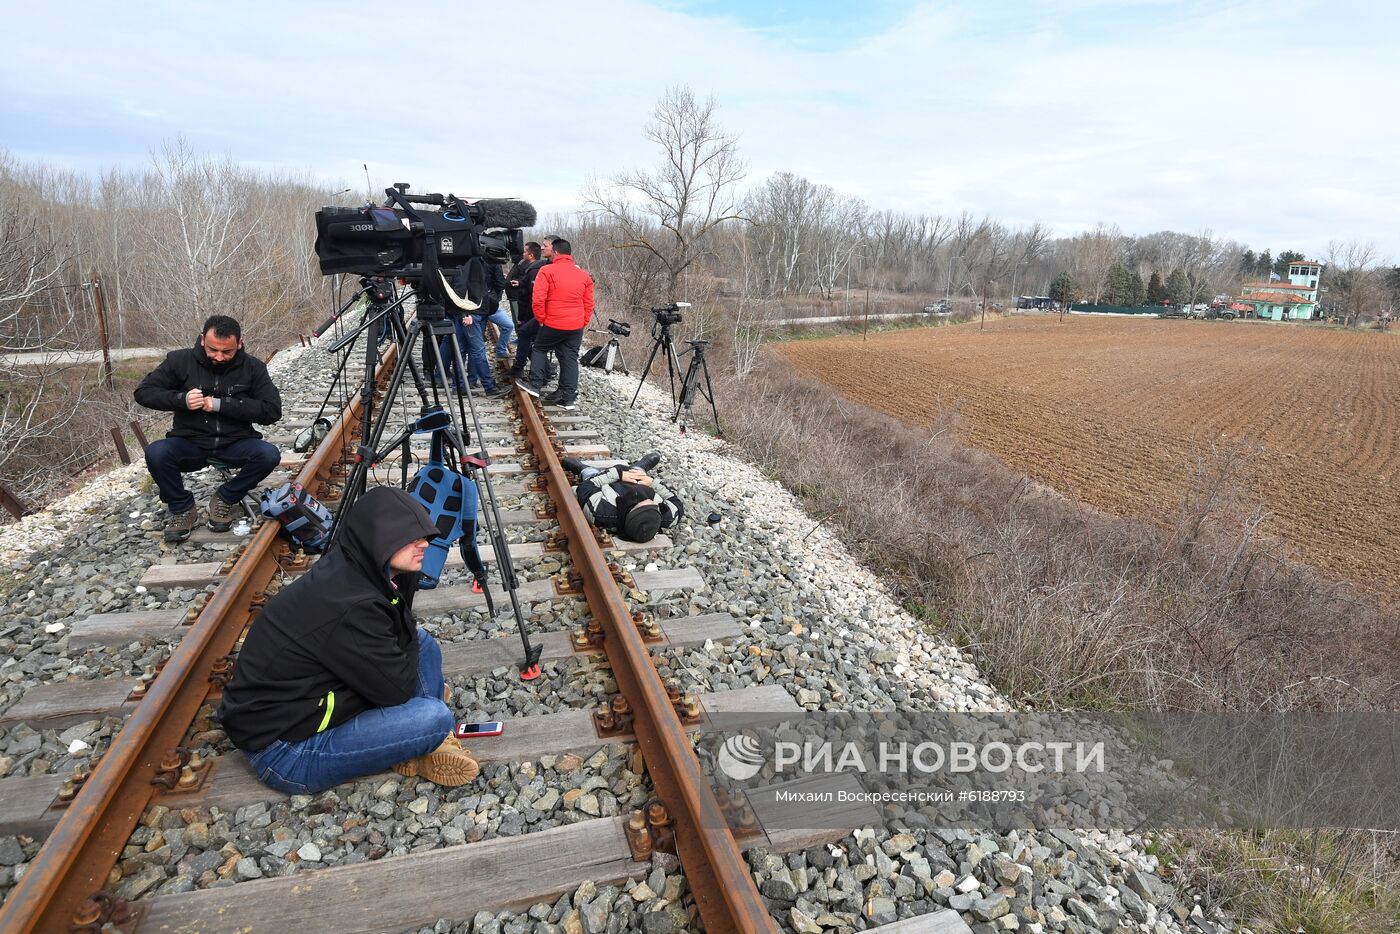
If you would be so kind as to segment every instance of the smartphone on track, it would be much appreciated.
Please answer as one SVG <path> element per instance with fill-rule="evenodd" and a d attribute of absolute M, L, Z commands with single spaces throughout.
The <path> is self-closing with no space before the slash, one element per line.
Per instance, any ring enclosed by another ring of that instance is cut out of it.
<path fill-rule="evenodd" d="M 456 726 L 454 733 L 459 738 L 474 738 L 498 736 L 503 732 L 503 723 L 499 721 L 488 721 L 484 722 L 459 722 Z"/>

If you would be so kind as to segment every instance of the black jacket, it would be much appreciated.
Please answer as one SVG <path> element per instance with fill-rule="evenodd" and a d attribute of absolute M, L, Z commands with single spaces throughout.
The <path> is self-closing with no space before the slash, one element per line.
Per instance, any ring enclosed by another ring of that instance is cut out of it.
<path fill-rule="evenodd" d="M 418 672 L 417 628 L 410 609 L 420 576 L 417 572 L 390 577 L 386 563 L 394 552 L 408 543 L 438 535 L 425 509 L 402 489 L 383 487 L 368 490 L 351 508 L 335 545 L 307 573 L 271 598 L 252 626 L 237 657 L 233 680 L 225 690 L 218 716 L 235 747 L 257 753 L 275 740 L 298 741 L 338 725 L 371 708 L 402 705 L 415 695 Z"/>
<path fill-rule="evenodd" d="M 522 323 L 533 318 L 533 287 L 540 270 L 549 264 L 548 260 L 541 258 L 529 264 L 526 268 L 522 279 L 521 292 L 518 307 L 518 321 Z"/>
<path fill-rule="evenodd" d="M 653 475 L 650 489 L 623 482 L 621 476 L 632 465 L 619 461 L 578 484 L 575 495 L 589 522 L 596 527 L 615 535 L 620 534 L 619 501 L 627 498 L 629 486 L 636 493 L 656 499 L 661 516 L 661 529 L 669 528 L 684 515 L 684 507 L 679 497 Z"/>
<path fill-rule="evenodd" d="M 506 275 L 507 283 L 504 290 L 507 298 L 513 301 L 517 301 L 521 298 L 524 287 L 524 279 L 531 262 L 523 257 L 514 264 Z M 520 285 L 511 285 L 511 281 L 520 282 Z"/>
<path fill-rule="evenodd" d="M 265 364 L 240 348 L 232 359 L 221 365 L 211 362 L 200 345 L 190 348 L 171 351 L 159 367 L 146 376 L 134 391 L 134 400 L 145 408 L 174 412 L 173 425 L 167 436 L 189 439 L 207 453 L 213 453 L 236 441 L 263 437 L 251 425 L 276 423 L 282 415 L 280 394 L 268 375 Z M 189 410 L 185 395 L 194 388 L 217 400 L 218 410 L 213 412 Z"/>

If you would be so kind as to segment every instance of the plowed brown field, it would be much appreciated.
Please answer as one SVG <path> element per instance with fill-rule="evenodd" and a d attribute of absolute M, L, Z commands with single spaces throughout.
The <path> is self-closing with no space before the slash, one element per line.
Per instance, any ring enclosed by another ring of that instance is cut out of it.
<path fill-rule="evenodd" d="M 868 339 L 844 337 L 784 343 L 778 352 L 802 374 L 827 382 L 846 396 L 918 427 L 952 414 L 960 439 L 993 454 L 1008 466 L 1106 512 L 1151 518 L 1177 507 L 1203 462 L 1224 448 L 1245 450 L 1244 489 L 1274 513 L 1267 528 L 1313 565 L 1367 585 L 1392 599 L 1400 597 L 1400 341 L 1397 336 L 1256 323 L 1073 317 L 1044 317 L 1002 319 L 979 331 L 975 325 L 885 332 Z"/>

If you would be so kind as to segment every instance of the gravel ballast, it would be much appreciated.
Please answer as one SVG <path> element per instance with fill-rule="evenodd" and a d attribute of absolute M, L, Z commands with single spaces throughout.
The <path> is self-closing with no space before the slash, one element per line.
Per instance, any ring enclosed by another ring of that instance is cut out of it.
<path fill-rule="evenodd" d="M 584 370 L 579 408 L 618 457 L 631 460 L 652 449 L 664 457 L 656 471 L 684 500 L 687 512 L 669 547 L 619 556 L 621 565 L 635 571 L 694 567 L 704 576 L 705 588 L 648 594 L 649 610 L 662 618 L 726 612 L 740 623 L 739 639 L 658 652 L 661 672 L 699 693 L 777 684 L 804 710 L 1006 711 L 1011 707 L 961 654 L 899 608 L 882 585 L 792 495 L 694 426 L 683 437 L 671 421 L 665 392 L 645 386 L 637 409 L 626 408 L 637 381 Z M 971 833 L 910 826 L 857 831 L 832 844 L 786 855 L 752 851 L 749 861 L 761 891 L 786 931 L 856 931 L 946 908 L 954 908 L 975 931 L 1216 931 L 1190 893 L 1174 891 L 1139 838 L 1117 833 Z M 448 790 L 394 776 L 235 811 L 151 808 L 123 854 L 115 891 L 131 898 L 235 883 L 516 834 L 628 811 L 651 795 L 650 783 L 630 768 L 627 748 L 615 744 L 587 757 L 554 757 L 488 768 L 469 786 Z M 106 474 L 46 512 L 0 530 L 8 592 L 0 603 L 0 710 L 37 684 L 80 678 L 134 677 L 169 649 L 163 640 L 68 650 L 71 622 L 93 613 L 186 606 L 206 588 L 144 593 L 136 582 L 152 562 L 221 560 L 229 546 L 166 546 L 160 541 L 161 507 L 140 464 Z M 619 886 L 585 886 L 553 903 L 513 912 L 444 920 L 421 931 L 678 931 L 691 929 L 692 905 L 675 861 L 659 855 L 648 878 Z M 542 679 L 526 684 L 506 668 L 452 680 L 455 704 L 464 715 L 503 718 L 591 706 L 614 687 L 609 672 L 596 660 L 567 659 L 547 664 Z M 107 741 L 120 720 L 109 716 L 55 731 L 0 727 L 0 776 L 65 772 Z M 293 347 L 270 365 L 278 385 L 302 387 L 302 402 L 318 402 L 334 362 L 324 353 Z M 514 634 L 514 621 L 476 611 L 425 618 L 422 625 L 444 642 Z M 587 614 L 580 601 L 553 600 L 532 605 L 529 624 L 539 631 L 571 628 Z M 33 840 L 0 837 L 0 892 L 6 893 L 38 847 Z M 520 562 L 522 578 L 536 580 L 561 568 L 559 556 Z M 216 723 L 198 737 L 205 752 L 233 754 Z M 506 529 L 511 541 L 538 541 L 546 527 L 523 525 Z M 529 496 L 503 498 L 502 509 L 541 501 Z M 206 501 L 211 478 L 200 477 L 191 488 Z M 462 571 L 449 571 L 443 584 L 463 583 Z"/>

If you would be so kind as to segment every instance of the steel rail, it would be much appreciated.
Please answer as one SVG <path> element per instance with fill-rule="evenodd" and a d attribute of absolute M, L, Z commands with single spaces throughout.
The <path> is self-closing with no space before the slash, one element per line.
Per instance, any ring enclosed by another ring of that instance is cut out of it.
<path fill-rule="evenodd" d="M 208 694 L 215 665 L 233 650 L 252 612 L 254 595 L 264 592 L 277 572 L 278 523 L 265 522 L 187 632 L 65 812 L 0 911 L 0 932 L 97 930 L 108 920 L 122 922 L 128 907 L 101 891 L 143 812 L 158 790 L 153 781 L 182 739 Z M 297 476 L 297 481 L 313 493 L 332 466 L 344 456 L 345 443 L 358 425 L 357 415 L 362 404 L 358 393 Z M 376 376 L 380 378 L 394 358 L 391 346 Z"/>
<path fill-rule="evenodd" d="M 685 728 L 675 710 L 590 527 L 573 494 L 573 488 L 548 437 L 540 413 L 523 392 L 517 396 L 527 437 L 556 511 L 574 568 L 581 576 L 590 611 L 602 624 L 606 635 L 604 645 L 615 678 L 634 715 L 634 734 L 659 797 L 671 813 L 678 853 L 708 934 L 778 932 L 697 758 Z"/>

